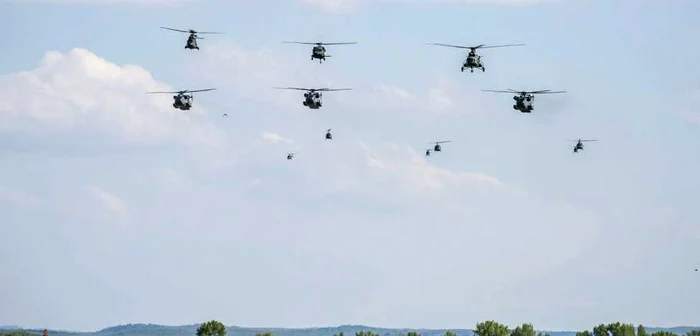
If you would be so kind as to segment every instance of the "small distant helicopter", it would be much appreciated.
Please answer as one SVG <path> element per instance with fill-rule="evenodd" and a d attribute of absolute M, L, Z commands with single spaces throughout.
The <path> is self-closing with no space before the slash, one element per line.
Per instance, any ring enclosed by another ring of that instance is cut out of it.
<path fill-rule="evenodd" d="M 292 160 L 294 156 L 297 153 L 292 152 L 290 153 L 288 153 L 287 156 L 287 160 Z"/>
<path fill-rule="evenodd" d="M 221 116 L 224 117 L 228 117 L 228 115 L 229 114 L 225 113 Z"/>
<path fill-rule="evenodd" d="M 318 109 L 322 107 L 322 92 L 333 91 L 341 91 L 352 90 L 351 88 L 335 89 L 323 88 L 317 89 L 313 89 L 290 87 L 276 87 L 276 89 L 299 90 L 304 91 L 308 91 L 304 95 L 305 98 L 303 102 L 302 101 L 303 105 L 312 109 Z"/>
<path fill-rule="evenodd" d="M 432 45 L 448 47 L 464 49 L 471 49 L 461 68 L 461 71 L 464 72 L 468 67 L 473 74 L 475 68 L 480 69 L 485 73 L 485 67 L 482 62 L 480 55 L 476 54 L 476 50 L 479 49 L 494 48 L 516 46 L 524 46 L 524 44 L 519 44 L 497 45 L 492 46 L 480 45 L 471 47 L 469 46 L 463 46 L 447 44 L 437 43 L 432 43 Z"/>
<path fill-rule="evenodd" d="M 578 139 L 574 147 L 573 148 L 573 152 L 576 153 L 579 151 L 583 151 L 584 149 L 584 142 L 594 142 L 598 140 L 586 140 Z"/>
<path fill-rule="evenodd" d="M 187 30 L 182 30 L 165 27 L 159 27 L 163 29 L 179 32 L 188 33 L 190 34 L 186 43 L 185 48 L 185 49 L 189 49 L 191 50 L 195 49 L 199 50 L 201 48 L 199 48 L 197 43 L 197 39 L 204 39 L 202 38 L 197 36 L 197 34 L 224 34 L 221 32 L 198 32 L 194 30 L 191 29 Z"/>
<path fill-rule="evenodd" d="M 511 89 L 506 90 L 508 91 L 492 90 L 481 90 L 486 92 L 507 93 L 514 93 L 519 95 L 514 96 L 515 104 L 513 105 L 513 109 L 518 110 L 523 113 L 531 113 L 534 109 L 534 96 L 537 94 L 551 94 L 566 93 L 566 91 L 553 91 L 549 90 L 529 91 L 518 91 Z"/>
<path fill-rule="evenodd" d="M 441 144 L 446 143 L 450 143 L 451 141 L 452 140 L 449 140 L 445 141 L 438 141 L 434 142 L 435 146 L 434 144 L 433 151 L 436 152 L 442 152 L 440 143 Z M 427 153 L 426 151 L 426 156 L 427 156 L 431 155 L 429 153 L 430 149 L 428 149 Z"/>
<path fill-rule="evenodd" d="M 331 129 L 328 129 L 326 134 L 325 137 L 326 140 L 332 140 L 332 136 Z"/>
<path fill-rule="evenodd" d="M 324 46 L 335 45 L 344 45 L 357 44 L 357 42 L 349 42 L 331 43 L 315 42 L 317 43 L 305 42 L 287 41 L 283 41 L 283 43 L 291 43 L 309 45 L 315 45 L 312 49 L 311 60 L 319 59 L 319 64 L 326 60 L 327 57 L 331 57 L 331 55 L 326 54 L 326 50 Z"/>
<path fill-rule="evenodd" d="M 201 92 L 217 90 L 214 88 L 209 89 L 193 90 L 187 90 L 172 92 L 147 92 L 147 94 L 176 93 L 178 95 L 173 96 L 174 102 L 172 105 L 174 108 L 186 111 L 191 109 L 193 105 L 193 95 L 187 93 Z"/>
<path fill-rule="evenodd" d="M 431 154 L 432 149 L 430 148 L 428 149 L 426 149 L 425 156 L 430 156 Z"/>

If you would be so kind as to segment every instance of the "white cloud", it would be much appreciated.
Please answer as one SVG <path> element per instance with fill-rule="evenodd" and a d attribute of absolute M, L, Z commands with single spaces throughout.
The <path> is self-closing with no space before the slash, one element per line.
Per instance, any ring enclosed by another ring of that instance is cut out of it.
<path fill-rule="evenodd" d="M 127 212 L 127 207 L 124 201 L 119 197 L 96 186 L 90 186 L 85 189 L 89 194 L 109 211 L 117 214 L 122 215 Z"/>
<path fill-rule="evenodd" d="M 7 187 L 0 186 L 0 202 L 7 202 L 26 207 L 33 207 L 39 205 L 41 201 L 38 197 L 32 195 L 20 190 L 5 188 Z"/>
<path fill-rule="evenodd" d="M 288 143 L 290 144 L 294 142 L 290 139 L 285 138 L 278 134 L 269 132 L 265 132 L 261 134 L 261 139 L 266 142 L 274 144 L 281 143 Z"/>
<path fill-rule="evenodd" d="M 439 4 L 482 4 L 505 5 L 530 5 L 542 3 L 548 3 L 559 2 L 563 0 L 300 0 L 304 3 L 329 13 L 340 14 L 346 14 L 356 12 L 362 6 L 370 5 L 374 3 L 410 4 L 420 4 L 424 3 Z"/>
<path fill-rule="evenodd" d="M 78 4 L 111 5 L 133 5 L 156 6 L 160 6 L 177 5 L 195 3 L 203 0 L 9 0 L 9 1 L 33 3 L 56 4 Z"/>
<path fill-rule="evenodd" d="M 0 104 L 0 130 L 6 131 L 51 132 L 58 134 L 77 134 L 90 135 L 100 133 L 120 142 L 153 144 L 176 143 L 191 146 L 219 147 L 226 143 L 226 137 L 210 123 L 195 121 L 189 115 L 203 113 L 196 107 L 190 112 L 185 113 L 172 107 L 172 98 L 170 94 L 156 95 L 146 95 L 146 91 L 172 91 L 171 87 L 155 80 L 147 70 L 135 65 L 118 65 L 99 57 L 90 51 L 76 48 L 67 53 L 53 51 L 47 52 L 40 64 L 33 70 L 0 76 L 0 89 L 5 93 Z"/>

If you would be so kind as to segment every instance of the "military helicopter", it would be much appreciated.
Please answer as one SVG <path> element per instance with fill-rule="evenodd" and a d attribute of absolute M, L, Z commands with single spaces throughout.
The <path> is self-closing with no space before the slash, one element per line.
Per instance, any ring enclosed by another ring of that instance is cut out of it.
<path fill-rule="evenodd" d="M 566 93 L 566 91 L 553 91 L 549 90 L 529 91 L 519 91 L 508 89 L 508 91 L 492 90 L 481 90 L 486 92 L 509 93 L 514 93 L 519 94 L 513 97 L 515 101 L 513 108 L 523 113 L 531 113 L 532 110 L 534 110 L 534 94 L 551 94 Z"/>
<path fill-rule="evenodd" d="M 594 142 L 598 140 L 584 140 L 578 139 L 577 142 L 574 147 L 573 150 L 574 153 L 577 153 L 579 150 L 582 151 L 584 150 L 584 142 Z"/>
<path fill-rule="evenodd" d="M 441 152 L 441 145 L 439 144 L 446 143 L 450 143 L 451 141 L 450 140 L 446 141 L 437 141 L 433 143 L 435 144 L 433 148 L 434 152 Z M 428 154 L 430 150 L 429 149 L 427 153 L 426 151 L 426 156 L 431 155 L 429 154 Z"/>
<path fill-rule="evenodd" d="M 326 140 L 332 140 L 332 138 L 331 129 L 328 129 L 326 134 L 325 137 Z"/>
<path fill-rule="evenodd" d="M 214 87 L 209 89 L 193 90 L 187 90 L 172 92 L 147 92 L 147 94 L 176 93 L 178 95 L 173 96 L 174 102 L 172 105 L 174 108 L 186 111 L 191 109 L 193 105 L 193 95 L 186 93 L 202 92 L 216 90 Z"/>
<path fill-rule="evenodd" d="M 312 49 L 311 60 L 319 59 L 319 64 L 326 60 L 327 57 L 331 57 L 331 55 L 326 54 L 326 50 L 324 46 L 333 45 L 344 45 L 357 44 L 357 42 L 350 42 L 330 43 L 316 42 L 318 43 L 305 42 L 287 41 L 283 41 L 283 43 L 291 43 L 309 45 L 315 45 Z"/>
<path fill-rule="evenodd" d="M 524 44 L 519 44 L 497 45 L 492 46 L 480 45 L 471 47 L 438 43 L 432 43 L 432 45 L 464 49 L 471 49 L 461 68 L 461 71 L 464 72 L 468 67 L 473 74 L 475 68 L 480 69 L 485 73 L 485 67 L 481 61 L 481 56 L 476 54 L 476 50 L 479 49 L 494 48 L 514 46 L 524 46 Z"/>
<path fill-rule="evenodd" d="M 331 91 L 339 91 L 352 90 L 351 88 L 337 89 L 322 88 L 318 89 L 313 89 L 290 87 L 276 87 L 276 89 L 299 90 L 308 92 L 304 93 L 305 100 L 302 102 L 304 106 L 308 107 L 311 109 L 318 109 L 322 107 L 322 92 Z"/>
<path fill-rule="evenodd" d="M 425 156 L 430 156 L 431 154 L 432 148 L 428 148 L 430 149 L 426 149 Z"/>
<path fill-rule="evenodd" d="M 199 48 L 197 43 L 197 39 L 204 39 L 202 38 L 197 36 L 197 34 L 224 34 L 220 32 L 198 32 L 194 30 L 191 29 L 187 30 L 182 30 L 165 27 L 159 27 L 163 29 L 179 32 L 188 33 L 190 34 L 188 38 L 187 42 L 184 48 L 192 50 L 195 49 L 199 50 L 201 48 Z"/>
<path fill-rule="evenodd" d="M 292 152 L 290 153 L 288 153 L 287 156 L 287 160 L 292 160 L 294 156 L 297 153 Z"/>

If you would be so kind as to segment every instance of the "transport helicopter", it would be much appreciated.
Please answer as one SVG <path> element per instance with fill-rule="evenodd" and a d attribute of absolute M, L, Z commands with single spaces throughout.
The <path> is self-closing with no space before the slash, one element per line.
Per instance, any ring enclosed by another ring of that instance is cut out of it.
<path fill-rule="evenodd" d="M 474 69 L 480 69 L 485 73 L 485 67 L 482 61 L 480 55 L 476 54 L 476 50 L 479 49 L 494 48 L 516 46 L 524 46 L 524 44 L 492 45 L 494 46 L 480 45 L 471 47 L 469 46 L 463 46 L 447 44 L 437 43 L 432 43 L 432 45 L 464 49 L 470 49 L 469 53 L 462 65 L 461 70 L 463 73 L 468 67 L 473 74 Z"/>
<path fill-rule="evenodd" d="M 294 156 L 297 153 L 292 152 L 290 153 L 288 153 L 287 156 L 287 160 L 292 160 Z"/>
<path fill-rule="evenodd" d="M 341 91 L 352 90 L 351 88 L 335 89 L 326 88 L 314 89 L 303 88 L 291 87 L 276 87 L 275 89 L 297 90 L 304 91 L 308 91 L 304 93 L 304 100 L 302 103 L 303 105 L 312 109 L 318 109 L 322 107 L 322 92 L 337 91 Z"/>
<path fill-rule="evenodd" d="M 534 109 L 534 99 L 536 94 L 551 94 L 566 93 L 566 91 L 553 91 L 549 90 L 529 91 L 519 91 L 508 89 L 507 91 L 495 90 L 481 90 L 486 92 L 507 93 L 514 93 L 519 95 L 514 96 L 515 104 L 513 105 L 513 109 L 518 110 L 523 113 L 531 113 Z"/>
<path fill-rule="evenodd" d="M 309 45 L 315 45 L 312 49 L 311 58 L 312 62 L 315 59 L 319 59 L 319 63 L 323 63 L 327 57 L 331 57 L 331 55 L 326 54 L 326 48 L 323 46 L 338 45 L 346 45 L 357 44 L 357 42 L 350 42 L 328 43 L 318 42 L 314 43 L 308 42 L 284 41 L 282 43 L 289 43 Z"/>
<path fill-rule="evenodd" d="M 450 140 L 446 141 L 438 141 L 434 142 L 435 146 L 434 144 L 433 151 L 436 152 L 440 152 L 442 151 L 441 146 L 441 144 L 445 143 L 449 143 L 452 141 Z M 426 153 L 426 156 L 431 155 L 426 152 Z M 429 149 L 428 151 L 430 151 Z"/>
<path fill-rule="evenodd" d="M 431 154 L 432 148 L 428 148 L 430 149 L 426 149 L 425 156 L 430 156 Z"/>
<path fill-rule="evenodd" d="M 224 34 L 221 32 L 198 32 L 191 29 L 187 30 L 183 30 L 165 27 L 160 27 L 160 28 L 173 31 L 185 33 L 189 33 L 190 34 L 187 40 L 186 44 L 184 48 L 192 50 L 196 49 L 199 50 L 197 42 L 198 39 L 204 39 L 196 34 Z"/>
<path fill-rule="evenodd" d="M 187 111 L 191 109 L 193 105 L 193 95 L 187 93 L 202 92 L 217 90 L 214 88 L 209 89 L 193 90 L 187 90 L 172 92 L 147 92 L 147 94 L 156 94 L 171 93 L 175 93 L 178 95 L 173 96 L 174 102 L 172 105 L 174 108 L 179 109 L 183 111 Z"/>
<path fill-rule="evenodd" d="M 598 140 L 586 140 L 578 139 L 574 147 L 573 148 L 573 152 L 576 153 L 579 151 L 583 151 L 584 149 L 584 142 L 594 142 Z"/>
<path fill-rule="evenodd" d="M 326 134 L 325 137 L 326 140 L 332 140 L 332 136 L 331 129 L 328 129 Z"/>

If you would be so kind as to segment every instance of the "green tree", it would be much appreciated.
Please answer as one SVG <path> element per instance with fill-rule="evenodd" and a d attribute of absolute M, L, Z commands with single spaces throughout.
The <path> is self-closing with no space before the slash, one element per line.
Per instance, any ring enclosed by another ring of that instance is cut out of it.
<path fill-rule="evenodd" d="M 593 336 L 593 335 L 590 331 L 586 330 L 587 331 L 578 332 L 577 331 L 576 336 Z"/>
<path fill-rule="evenodd" d="M 640 324 L 637 328 L 637 336 L 648 336 L 648 334 L 644 326 Z M 699 334 L 698 336 L 700 336 Z"/>
<path fill-rule="evenodd" d="M 594 327 L 593 332 L 593 336 L 609 336 L 607 327 L 605 324 L 601 324 L 599 325 Z"/>
<path fill-rule="evenodd" d="M 337 334 L 332 335 L 335 336 L 344 336 L 344 334 L 345 333 L 341 332 Z"/>
<path fill-rule="evenodd" d="M 687 335 L 684 336 L 700 336 L 700 329 L 696 329 L 694 330 L 693 330 L 685 334 Z"/>
<path fill-rule="evenodd" d="M 272 336 L 272 333 L 270 332 L 265 332 L 263 333 L 256 333 L 256 335 L 254 336 Z"/>
<path fill-rule="evenodd" d="M 669 331 L 659 331 L 652 333 L 651 336 L 678 336 L 677 334 Z"/>
<path fill-rule="evenodd" d="M 414 331 L 411 331 L 407 333 L 407 336 L 420 336 L 420 334 Z"/>
<path fill-rule="evenodd" d="M 357 332 L 356 331 L 355 336 L 380 336 L 379 334 L 371 332 L 372 331 L 363 331 L 359 332 Z"/>
<path fill-rule="evenodd" d="M 550 334 L 548 333 L 539 332 L 538 331 L 537 336 L 550 336 Z"/>
<path fill-rule="evenodd" d="M 537 336 L 537 335 L 532 324 L 526 324 L 528 323 L 524 324 L 521 324 L 523 325 L 517 327 L 513 330 L 511 331 L 510 336 Z"/>
<path fill-rule="evenodd" d="M 635 336 L 635 327 L 631 324 L 625 324 L 618 322 L 614 323 L 612 323 L 607 326 L 607 329 L 611 336 Z"/>
<path fill-rule="evenodd" d="M 449 330 L 445 332 L 444 336 L 458 336 L 452 331 Z M 690 336 L 700 336 L 700 335 L 687 335 Z"/>
<path fill-rule="evenodd" d="M 487 321 L 481 322 L 477 324 L 474 333 L 479 336 L 508 336 L 510 331 L 508 327 L 495 321 Z"/>
<path fill-rule="evenodd" d="M 220 322 L 215 320 L 211 320 L 213 321 L 206 322 L 199 326 L 196 332 L 196 336 L 226 336 L 226 327 Z"/>

